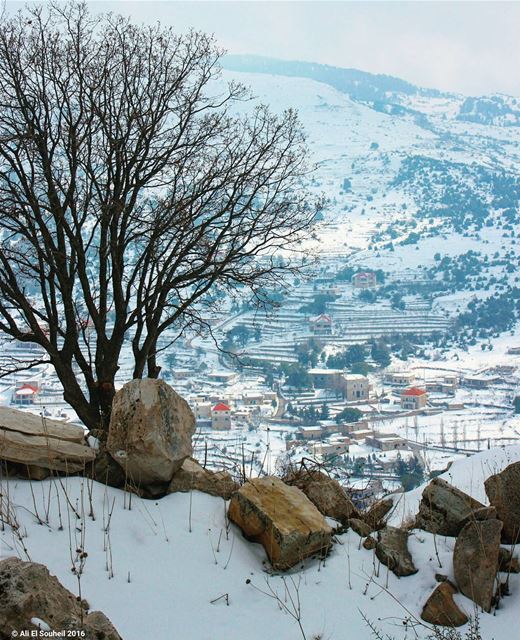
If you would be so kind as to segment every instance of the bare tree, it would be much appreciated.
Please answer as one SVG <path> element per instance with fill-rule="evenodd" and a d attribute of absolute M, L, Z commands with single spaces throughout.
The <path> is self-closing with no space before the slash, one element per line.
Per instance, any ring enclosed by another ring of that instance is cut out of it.
<path fill-rule="evenodd" d="M 161 27 L 136 26 L 120 16 L 91 14 L 83 3 L 34 7 L 0 21 L 0 330 L 19 341 L 38 343 L 57 372 L 67 401 L 91 430 L 105 431 L 114 393 L 114 382 L 125 340 L 130 341 L 135 378 L 159 376 L 158 341 L 163 333 L 203 323 L 204 309 L 216 297 L 247 287 L 259 300 L 266 288 L 278 285 L 301 266 L 300 241 L 312 224 L 321 203 L 310 203 L 304 184 L 309 170 L 305 140 L 296 113 L 290 110 L 276 117 L 266 107 L 249 101 L 249 92 L 236 82 L 225 83 L 220 74 L 220 51 L 210 35 L 192 31 L 183 36 Z"/>

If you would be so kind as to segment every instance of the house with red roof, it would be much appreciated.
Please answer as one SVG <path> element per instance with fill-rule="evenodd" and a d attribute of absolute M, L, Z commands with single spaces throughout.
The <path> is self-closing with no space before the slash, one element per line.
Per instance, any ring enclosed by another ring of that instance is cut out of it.
<path fill-rule="evenodd" d="M 12 397 L 12 402 L 17 405 L 29 405 L 34 404 L 38 397 L 39 393 L 39 384 L 36 382 L 24 382 L 22 383 L 18 383 Z"/>
<path fill-rule="evenodd" d="M 371 271 L 360 271 L 353 275 L 352 279 L 352 283 L 355 288 L 360 288 L 364 289 L 376 287 L 377 283 L 377 277 L 375 272 Z"/>
<path fill-rule="evenodd" d="M 211 419 L 212 429 L 217 430 L 229 430 L 231 427 L 231 409 L 226 403 L 220 402 L 211 408 Z"/>
<path fill-rule="evenodd" d="M 423 389 L 415 387 L 411 387 L 402 392 L 400 399 L 402 408 L 406 410 L 418 410 L 426 407 L 428 400 L 428 393 Z"/>
<path fill-rule="evenodd" d="M 310 332 L 314 335 L 321 336 L 328 335 L 332 335 L 333 326 L 333 322 L 331 316 L 324 313 L 314 317 L 309 318 L 309 324 Z"/>

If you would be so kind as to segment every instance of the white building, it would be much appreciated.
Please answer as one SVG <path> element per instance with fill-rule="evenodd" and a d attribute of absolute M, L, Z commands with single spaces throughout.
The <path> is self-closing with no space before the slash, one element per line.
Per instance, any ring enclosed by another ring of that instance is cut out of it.
<path fill-rule="evenodd" d="M 344 386 L 344 393 L 346 401 L 351 401 L 368 399 L 369 395 L 369 382 L 367 377 L 360 374 L 343 374 Z"/>

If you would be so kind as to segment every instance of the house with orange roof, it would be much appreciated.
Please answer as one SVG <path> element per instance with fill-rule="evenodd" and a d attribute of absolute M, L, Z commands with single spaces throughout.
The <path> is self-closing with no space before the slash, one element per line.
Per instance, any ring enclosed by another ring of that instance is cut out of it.
<path fill-rule="evenodd" d="M 411 387 L 402 392 L 400 397 L 401 407 L 406 410 L 418 410 L 424 408 L 428 402 L 428 393 L 423 389 L 415 387 Z"/>

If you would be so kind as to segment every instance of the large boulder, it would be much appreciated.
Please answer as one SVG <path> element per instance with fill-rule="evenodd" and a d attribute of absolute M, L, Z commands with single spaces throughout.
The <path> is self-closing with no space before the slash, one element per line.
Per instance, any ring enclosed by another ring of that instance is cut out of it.
<path fill-rule="evenodd" d="M 156 379 L 132 380 L 116 393 L 113 402 L 107 442 L 107 451 L 119 463 L 129 481 L 137 487 L 157 485 L 170 482 L 174 473 L 179 470 L 183 462 L 192 452 L 192 436 L 195 430 L 195 418 L 186 401 L 162 380 Z"/>
<path fill-rule="evenodd" d="M 496 519 L 480 521 L 472 521 L 467 523 L 458 536 L 454 548 L 453 561 L 455 581 L 460 591 L 489 613 L 491 609 L 495 593 L 494 585 L 499 562 L 500 544 L 502 522 Z"/>
<path fill-rule="evenodd" d="M 493 505 L 496 509 L 498 519 L 503 522 L 502 537 L 503 542 L 509 544 L 517 544 L 520 540 L 520 462 L 516 462 L 508 466 L 500 473 L 491 476 L 485 482 L 485 490 L 491 505 Z"/>
<path fill-rule="evenodd" d="M 56 577 L 52 576 L 44 565 L 23 561 L 14 557 L 0 561 L 0 640 L 15 637 L 23 631 L 34 631 L 37 638 L 38 628 L 46 628 L 56 632 L 72 631 L 85 632 L 80 636 L 88 640 L 121 640 L 120 636 L 106 616 L 102 613 L 97 611 L 89 613 L 85 608 L 85 601 L 79 602 L 76 596 L 63 587 Z"/>
<path fill-rule="evenodd" d="M 316 469 L 307 469 L 303 468 L 289 474 L 284 478 L 284 482 L 289 485 L 299 487 L 323 515 L 330 517 L 345 525 L 347 524 L 349 519 L 359 517 L 359 513 L 346 493 L 337 480 L 334 479 Z"/>
<path fill-rule="evenodd" d="M 181 492 L 187 492 L 195 490 L 228 500 L 231 496 L 239 487 L 228 472 L 224 471 L 213 472 L 204 468 L 195 460 L 191 458 L 186 458 L 183 463 L 181 468 L 174 475 L 168 487 L 168 493 Z"/>
<path fill-rule="evenodd" d="M 228 513 L 229 519 L 240 527 L 246 538 L 262 544 L 274 568 L 284 570 L 296 565 L 303 559 L 316 553 L 325 554 L 330 546 L 332 531 L 324 517 L 300 489 L 294 486 L 289 486 L 276 477 L 265 477 L 251 480 L 244 485 L 231 498 Z"/>
<path fill-rule="evenodd" d="M 418 571 L 414 564 L 407 544 L 409 532 L 396 527 L 386 526 L 385 528 L 378 531 L 378 537 L 376 547 L 376 554 L 379 560 L 389 568 L 393 573 L 399 577 L 413 575 Z"/>
<path fill-rule="evenodd" d="M 485 506 L 481 503 L 444 480 L 440 478 L 434 478 L 423 491 L 422 498 L 416 519 L 415 526 L 424 530 L 441 535 L 456 537 L 469 520 L 482 520 L 496 517 L 495 510 Z"/>
<path fill-rule="evenodd" d="M 457 589 L 448 581 L 444 581 L 437 585 L 435 589 L 429 597 L 424 606 L 421 614 L 421 618 L 428 623 L 438 626 L 458 627 L 467 623 L 469 619 L 467 615 L 461 611 L 453 599 L 453 595 L 457 593 Z"/>

